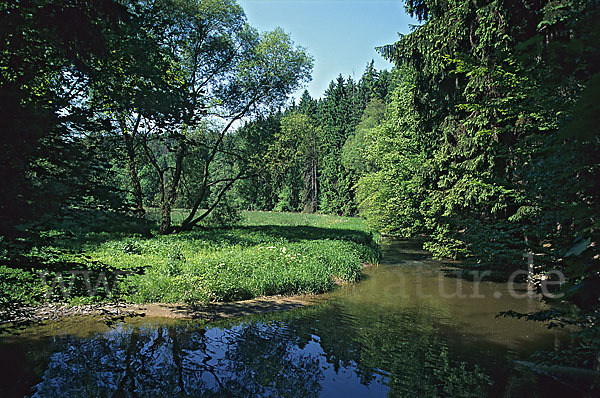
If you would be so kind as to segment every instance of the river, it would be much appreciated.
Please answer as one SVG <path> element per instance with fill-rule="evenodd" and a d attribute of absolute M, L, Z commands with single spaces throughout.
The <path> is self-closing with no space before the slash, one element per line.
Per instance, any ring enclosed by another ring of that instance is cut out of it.
<path fill-rule="evenodd" d="M 173 396 L 280 397 L 484 397 L 535 397 L 572 396 L 578 392 L 548 376 L 537 374 L 515 363 L 539 349 L 551 349 L 566 342 L 566 334 L 535 323 L 509 318 L 495 318 L 498 313 L 509 309 L 525 312 L 542 308 L 539 299 L 524 294 L 524 287 L 513 288 L 506 284 L 487 282 L 475 283 L 445 276 L 443 270 L 449 266 L 434 260 L 413 241 L 386 241 L 382 246 L 384 256 L 380 265 L 365 269 L 365 278 L 357 284 L 342 286 L 333 292 L 316 298 L 314 304 L 292 310 L 210 322 L 139 318 L 106 324 L 93 317 L 47 324 L 15 334 L 0 336 L 0 396 L 69 397 L 169 397 Z"/>

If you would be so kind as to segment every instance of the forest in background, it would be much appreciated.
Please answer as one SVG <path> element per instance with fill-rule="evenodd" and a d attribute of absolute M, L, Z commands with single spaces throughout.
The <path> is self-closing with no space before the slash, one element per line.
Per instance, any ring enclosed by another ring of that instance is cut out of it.
<path fill-rule="evenodd" d="M 494 279 L 505 280 L 514 270 L 527 270 L 537 287 L 558 285 L 556 301 L 574 305 L 528 314 L 517 314 L 508 310 L 507 315 L 548 322 L 553 326 L 576 325 L 584 329 L 569 354 L 550 353 L 551 361 L 578 363 L 579 367 L 599 366 L 598 300 L 600 296 L 600 255 L 598 251 L 600 156 L 599 136 L 600 94 L 600 14 L 597 1 L 416 1 L 406 1 L 406 10 L 422 23 L 395 43 L 378 48 L 381 54 L 396 65 L 391 72 L 377 72 L 370 64 L 358 82 L 340 77 L 330 84 L 322 99 L 312 100 L 306 92 L 298 104 L 240 128 L 239 136 L 255 148 L 267 140 L 271 148 L 264 162 L 272 165 L 270 171 L 238 185 L 239 201 L 251 208 L 322 212 L 348 215 L 361 214 L 375 230 L 403 237 L 425 236 L 424 247 L 439 257 L 461 259 L 467 269 L 466 276 L 490 269 Z"/>
<path fill-rule="evenodd" d="M 559 291 L 566 306 L 532 314 L 510 314 L 560 325 L 574 324 L 582 328 L 569 352 L 551 354 L 554 362 L 569 361 L 583 367 L 597 367 L 600 338 L 598 319 L 600 287 L 598 241 L 600 73 L 600 14 L 597 0 L 482 1 L 408 0 L 405 9 L 422 23 L 410 33 L 378 50 L 396 66 L 390 71 L 376 71 L 370 63 L 358 81 L 339 76 L 318 100 L 305 93 L 297 104 L 287 105 L 287 97 L 311 77 L 312 58 L 281 30 L 261 34 L 246 25 L 243 10 L 232 1 L 32 1 L 6 2 L 0 6 L 2 158 L 0 162 L 5 187 L 1 192 L 3 265 L 21 268 L 23 247 L 45 238 L 55 230 L 68 231 L 82 224 L 98 226 L 143 217 L 149 208 L 159 208 L 158 234 L 172 234 L 211 224 L 223 227 L 235 221 L 239 209 L 313 212 L 364 217 L 373 229 L 396 236 L 426 238 L 425 247 L 437 256 L 461 259 L 471 272 L 492 270 L 498 279 L 531 264 L 539 285 L 565 275 Z M 170 216 L 174 207 L 190 209 L 176 224 Z"/>

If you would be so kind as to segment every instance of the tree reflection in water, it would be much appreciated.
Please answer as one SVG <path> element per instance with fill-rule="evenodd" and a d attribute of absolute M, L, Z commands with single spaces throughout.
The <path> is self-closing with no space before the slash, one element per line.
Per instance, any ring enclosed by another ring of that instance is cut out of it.
<path fill-rule="evenodd" d="M 448 347 L 438 338 L 427 315 L 407 317 L 401 314 L 381 314 L 360 308 L 348 313 L 344 307 L 331 303 L 322 306 L 257 317 L 236 325 L 234 320 L 220 327 L 207 328 L 191 323 L 166 326 L 153 325 L 137 328 L 122 324 L 111 330 L 83 339 L 67 336 L 54 338 L 49 348 L 51 353 L 41 382 L 33 388 L 34 396 L 97 396 L 106 397 L 139 396 L 226 396 L 306 397 L 340 395 L 351 396 L 404 396 L 409 393 L 427 396 L 484 396 L 489 386 L 489 378 L 476 366 L 453 360 Z"/>
<path fill-rule="evenodd" d="M 319 395 L 320 370 L 318 356 L 307 353 L 298 352 L 294 341 L 287 340 L 287 334 L 276 332 L 279 326 L 257 323 L 223 330 L 215 328 L 208 330 L 186 326 L 163 326 L 134 329 L 120 326 L 108 332 L 96 335 L 90 339 L 78 339 L 71 337 L 57 338 L 52 345 L 52 354 L 42 382 L 35 386 L 35 396 L 187 396 L 277 396 L 286 397 Z"/>

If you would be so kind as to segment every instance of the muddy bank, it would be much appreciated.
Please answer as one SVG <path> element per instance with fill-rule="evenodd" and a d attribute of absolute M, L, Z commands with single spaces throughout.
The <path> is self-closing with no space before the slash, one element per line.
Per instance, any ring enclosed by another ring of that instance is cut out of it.
<path fill-rule="evenodd" d="M 99 316 L 109 318 L 127 316 L 146 316 L 154 318 L 216 320 L 214 319 L 230 318 L 276 311 L 283 311 L 314 303 L 332 292 L 328 292 L 320 295 L 307 294 L 290 296 L 270 296 L 232 302 L 196 303 L 156 303 L 138 304 L 116 303 L 103 303 L 79 305 L 70 305 L 63 303 L 52 303 L 27 307 L 20 307 L 0 312 L 0 331 L 6 329 L 6 325 L 16 325 L 36 323 L 47 321 L 56 321 L 79 316 Z M 334 282 L 337 287 L 352 284 L 334 276 Z M 373 263 L 361 263 L 363 270 L 372 268 L 378 265 Z"/>
<path fill-rule="evenodd" d="M 212 320 L 233 317 L 237 317 L 268 312 L 288 310 L 309 304 L 314 301 L 314 296 L 292 296 L 288 297 L 278 296 L 273 297 L 264 297 L 248 300 L 225 303 L 195 304 L 166 304 L 156 303 L 141 305 L 131 305 L 125 307 L 125 311 L 129 311 L 139 314 L 144 314 L 151 317 L 157 317 L 181 319 L 201 319 Z"/>
<path fill-rule="evenodd" d="M 108 318 L 137 316 L 157 318 L 214 320 L 218 319 L 243 316 L 268 312 L 288 310 L 312 303 L 316 300 L 316 296 L 306 295 L 299 295 L 295 296 L 282 296 L 262 297 L 248 300 L 224 303 L 192 304 L 182 303 L 119 304 L 121 303 L 82 305 L 72 306 L 65 304 L 50 304 L 34 307 L 24 307 L 0 314 L 1 325 L 5 326 L 19 324 L 58 320 L 83 316 L 98 316 Z"/>

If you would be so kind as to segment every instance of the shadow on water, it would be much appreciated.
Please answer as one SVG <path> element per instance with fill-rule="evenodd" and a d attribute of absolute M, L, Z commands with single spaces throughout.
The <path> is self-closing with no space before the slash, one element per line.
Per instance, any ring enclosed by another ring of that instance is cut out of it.
<path fill-rule="evenodd" d="M 414 245 L 404 243 L 404 249 L 393 249 L 398 261 L 390 260 L 391 252 L 383 247 L 388 263 L 366 270 L 368 277 L 362 283 L 345 286 L 319 299 L 319 304 L 276 313 L 258 314 L 212 322 L 138 319 L 108 327 L 100 325 L 97 319 L 83 320 L 67 329 L 32 330 L 19 336 L 0 337 L 0 354 L 4 359 L 0 375 L 0 396 L 85 396 L 118 397 L 135 396 L 328 397 L 409 396 L 478 397 L 489 396 L 536 397 L 573 396 L 574 391 L 563 385 L 514 366 L 514 360 L 524 358 L 534 350 L 559 344 L 564 337 L 539 325 L 508 319 L 494 319 L 498 309 L 516 305 L 518 309 L 540 305 L 534 301 L 494 297 L 493 293 L 506 293 L 503 286 L 489 282 L 478 289 L 483 298 L 463 298 L 452 296 L 449 282 L 440 281 L 435 262 L 426 258 L 421 261 L 410 256 L 421 255 Z M 473 285 L 464 281 L 461 288 L 468 295 L 473 293 Z M 448 290 L 441 294 L 440 286 Z"/>

